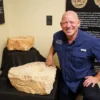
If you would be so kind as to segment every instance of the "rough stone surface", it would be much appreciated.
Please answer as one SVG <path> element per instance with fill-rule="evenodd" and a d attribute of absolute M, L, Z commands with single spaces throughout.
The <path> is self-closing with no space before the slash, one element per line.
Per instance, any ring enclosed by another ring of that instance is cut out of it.
<path fill-rule="evenodd" d="M 20 37 L 9 37 L 7 41 L 7 49 L 10 50 L 20 50 L 24 51 L 31 50 L 29 49 L 33 47 L 34 37 L 32 36 L 25 36 L 27 37 L 23 36 L 18 36 Z"/>
<path fill-rule="evenodd" d="M 55 81 L 56 71 L 57 70 L 55 66 L 51 66 L 49 67 L 44 63 L 46 62 L 34 62 L 30 63 L 27 63 L 27 64 L 15 67 L 13 67 L 9 70 L 8 75 L 8 77 L 13 87 L 14 86 L 17 90 L 22 91 L 27 93 L 38 94 L 42 95 L 45 94 L 50 94 L 52 89 L 53 89 L 53 85 Z"/>

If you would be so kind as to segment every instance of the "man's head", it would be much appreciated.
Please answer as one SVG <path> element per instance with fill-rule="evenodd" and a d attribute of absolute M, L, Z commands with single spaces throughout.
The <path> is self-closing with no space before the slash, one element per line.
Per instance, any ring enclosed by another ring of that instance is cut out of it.
<path fill-rule="evenodd" d="M 68 11 L 64 13 L 61 20 L 60 24 L 62 28 L 62 29 L 66 35 L 67 37 L 71 37 L 76 36 L 78 31 L 78 27 L 80 26 L 80 20 L 78 18 L 78 14 L 77 16 L 76 12 L 72 11 Z"/>

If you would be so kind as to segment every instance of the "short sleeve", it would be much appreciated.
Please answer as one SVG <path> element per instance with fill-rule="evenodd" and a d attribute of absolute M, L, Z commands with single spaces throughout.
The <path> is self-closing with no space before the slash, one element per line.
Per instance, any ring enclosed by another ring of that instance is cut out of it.
<path fill-rule="evenodd" d="M 95 38 L 95 40 L 93 40 L 92 47 L 92 52 L 97 61 L 100 63 L 100 39 Z"/>

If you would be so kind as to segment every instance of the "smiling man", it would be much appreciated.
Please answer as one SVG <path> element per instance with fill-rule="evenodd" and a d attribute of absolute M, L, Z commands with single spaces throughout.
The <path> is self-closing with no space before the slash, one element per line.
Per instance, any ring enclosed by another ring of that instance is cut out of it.
<path fill-rule="evenodd" d="M 63 14 L 60 24 L 62 28 L 63 29 L 59 31 L 54 34 L 53 38 L 53 42 L 49 52 L 48 56 L 46 60 L 46 64 L 49 66 L 54 64 L 53 60 L 53 56 L 56 52 L 57 54 L 59 59 L 61 70 L 62 76 L 61 80 L 60 89 L 59 100 L 75 100 L 78 94 L 81 89 L 83 90 L 83 94 L 84 98 L 83 100 L 100 100 L 100 90 L 97 84 L 100 80 L 100 72 L 96 73 L 94 69 L 93 63 L 95 60 L 96 59 L 99 63 L 100 61 L 100 54 L 99 56 L 100 50 L 100 40 L 93 36 L 79 29 L 80 23 L 80 21 L 76 12 L 72 11 L 68 11 Z"/>

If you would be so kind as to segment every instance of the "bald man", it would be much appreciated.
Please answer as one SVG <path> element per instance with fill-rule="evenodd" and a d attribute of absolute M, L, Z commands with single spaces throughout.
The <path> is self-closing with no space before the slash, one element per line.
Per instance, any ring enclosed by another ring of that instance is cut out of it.
<path fill-rule="evenodd" d="M 52 45 L 49 52 L 48 56 L 46 60 L 46 64 L 49 66 L 54 64 L 53 60 L 53 56 L 56 52 L 57 54 L 59 59 L 61 70 L 62 77 L 61 80 L 60 89 L 59 100 L 75 100 L 78 94 L 81 89 L 83 90 L 83 94 L 84 98 L 83 100 L 100 100 L 100 90 L 97 84 L 100 80 L 100 72 L 96 73 L 94 69 L 93 63 L 95 60 L 96 59 L 99 63 L 100 61 L 100 40 L 93 36 L 79 29 L 80 23 L 80 21 L 76 12 L 72 11 L 68 11 L 63 14 L 60 24 L 62 29 L 54 34 L 53 39 Z"/>

